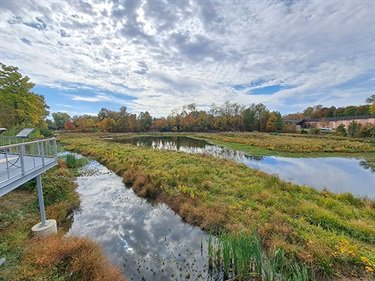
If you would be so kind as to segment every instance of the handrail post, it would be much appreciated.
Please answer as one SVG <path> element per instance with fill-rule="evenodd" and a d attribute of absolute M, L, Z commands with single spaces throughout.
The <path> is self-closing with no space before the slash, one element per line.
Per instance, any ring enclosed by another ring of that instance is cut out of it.
<path fill-rule="evenodd" d="M 53 139 L 54 153 L 54 158 L 57 158 L 58 151 L 57 150 L 57 143 L 55 138 Z"/>
<path fill-rule="evenodd" d="M 44 202 L 42 185 L 41 174 L 36 177 L 38 194 L 39 207 L 40 211 L 41 219 L 41 226 L 45 226 L 46 224 L 46 218 Z"/>
<path fill-rule="evenodd" d="M 6 160 L 7 174 L 9 180 L 10 178 L 10 174 L 9 167 L 8 156 L 7 149 L 4 150 L 5 154 L 5 162 Z"/>
<path fill-rule="evenodd" d="M 23 143 L 20 147 L 20 153 L 21 169 L 22 175 L 26 174 L 25 173 L 25 165 L 24 160 L 25 146 Z"/>
<path fill-rule="evenodd" d="M 41 150 L 42 162 L 42 166 L 46 165 L 45 164 L 44 153 L 45 155 L 44 151 L 44 147 L 43 142 L 40 142 L 39 144 L 41 147 L 40 152 Z"/>

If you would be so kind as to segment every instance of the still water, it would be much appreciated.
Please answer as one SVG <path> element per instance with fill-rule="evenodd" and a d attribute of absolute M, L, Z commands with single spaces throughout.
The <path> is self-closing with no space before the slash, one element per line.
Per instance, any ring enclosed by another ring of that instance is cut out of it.
<path fill-rule="evenodd" d="M 81 200 L 80 209 L 74 213 L 74 221 L 68 234 L 90 237 L 101 245 L 106 255 L 112 263 L 124 268 L 125 277 L 129 280 L 222 280 L 222 276 L 210 274 L 208 267 L 207 244 L 208 237 L 200 228 L 184 223 L 181 218 L 164 204 L 152 205 L 144 199 L 140 198 L 130 189 L 126 188 L 120 177 L 96 161 L 91 161 L 83 169 L 83 174 L 77 178 L 78 192 Z"/>
<path fill-rule="evenodd" d="M 216 157 L 233 160 L 244 164 L 249 167 L 263 171 L 267 173 L 276 175 L 282 179 L 288 181 L 301 185 L 307 185 L 320 190 L 324 188 L 333 192 L 338 193 L 349 192 L 357 196 L 362 197 L 375 198 L 375 171 L 368 166 L 365 161 L 353 158 L 342 158 L 338 157 L 320 158 L 294 158 L 270 156 L 252 156 L 244 153 L 208 143 L 204 140 L 200 140 L 187 137 L 162 137 L 147 136 L 141 137 L 115 139 L 114 141 L 159 149 L 179 151 L 189 153 L 200 153 L 212 155 Z"/>

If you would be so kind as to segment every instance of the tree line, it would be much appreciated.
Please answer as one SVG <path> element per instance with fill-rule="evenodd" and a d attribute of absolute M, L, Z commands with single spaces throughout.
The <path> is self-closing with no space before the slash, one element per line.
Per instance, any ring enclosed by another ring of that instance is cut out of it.
<path fill-rule="evenodd" d="M 169 132 L 190 131 L 195 132 L 218 131 L 250 131 L 281 132 L 284 128 L 283 118 L 279 112 L 268 110 L 266 106 L 262 104 L 256 104 L 246 107 L 237 103 L 226 102 L 222 105 L 213 104 L 208 111 L 198 110 L 194 103 L 184 106 L 180 111 L 174 110 L 168 117 L 153 118 L 148 111 L 135 114 L 128 112 L 127 107 L 121 107 L 119 111 L 115 111 L 104 108 L 101 109 L 97 116 L 93 116 L 85 115 L 72 117 L 65 113 L 60 112 L 52 113 L 53 121 L 49 121 L 49 126 L 51 129 L 64 130 L 92 131 L 117 132 L 135 132 L 154 131 Z"/>
<path fill-rule="evenodd" d="M 338 117 L 359 116 L 370 115 L 375 114 L 375 95 L 373 95 L 365 100 L 368 104 L 364 105 L 340 107 L 336 108 L 335 106 L 328 107 L 324 107 L 321 105 L 319 105 L 308 107 L 302 112 L 292 113 L 294 114 L 289 114 L 284 117 L 286 119 L 300 119 L 319 118 Z"/>

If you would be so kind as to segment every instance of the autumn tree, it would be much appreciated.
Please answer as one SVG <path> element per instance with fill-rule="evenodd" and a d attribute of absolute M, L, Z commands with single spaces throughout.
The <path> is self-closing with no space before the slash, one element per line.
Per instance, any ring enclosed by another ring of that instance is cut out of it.
<path fill-rule="evenodd" d="M 281 132 L 281 131 L 283 127 L 283 123 L 281 114 L 278 112 L 274 111 L 269 114 L 269 117 L 266 124 L 266 130 L 269 132 Z"/>
<path fill-rule="evenodd" d="M 52 115 L 54 122 L 54 127 L 59 130 L 64 128 L 64 124 L 72 118 L 67 113 L 63 112 L 54 112 L 56 113 L 52 113 Z"/>
<path fill-rule="evenodd" d="M 19 72 L 17 67 L 10 66 L 0 63 L 0 103 L 1 107 L 0 116 L 0 127 L 12 127 L 17 125 L 26 126 L 31 126 L 42 127 L 46 125 L 44 121 L 48 113 L 48 107 L 45 102 L 44 97 L 31 92 L 34 85 L 27 76 L 24 76 Z"/>
<path fill-rule="evenodd" d="M 108 132 L 114 132 L 116 128 L 116 125 L 115 120 L 109 117 L 104 117 L 103 119 L 98 122 L 98 126 L 101 131 Z"/>

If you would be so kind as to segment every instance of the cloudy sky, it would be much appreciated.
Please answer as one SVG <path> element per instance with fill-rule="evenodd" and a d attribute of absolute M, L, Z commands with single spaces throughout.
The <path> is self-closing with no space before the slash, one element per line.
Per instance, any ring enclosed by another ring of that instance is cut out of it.
<path fill-rule="evenodd" d="M 227 100 L 247 105 L 252 103 L 264 102 L 269 108 L 286 113 L 300 111 L 307 106 L 317 104 L 341 106 L 351 104 L 363 104 L 366 97 L 375 93 L 375 1 L 371 0 L 263 0 L 189 0 L 67 0 L 0 0 L 0 62 L 18 67 L 36 83 L 35 92 L 45 95 L 52 112 L 63 111 L 73 114 L 96 114 L 101 107 L 116 109 L 123 105 L 133 112 L 148 111 L 157 116 L 169 114 L 172 110 L 194 102 L 202 109 L 206 109 L 213 103 L 220 104 Z"/>

